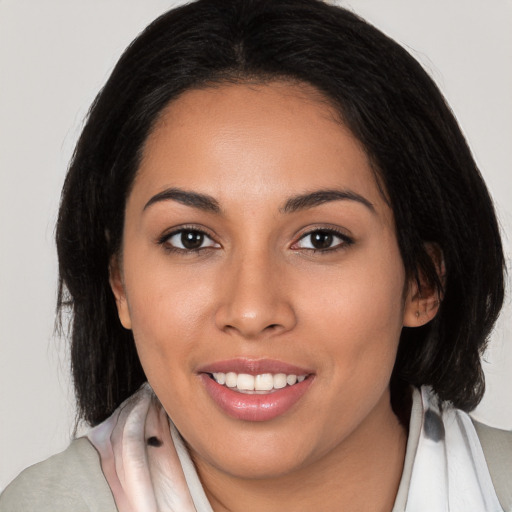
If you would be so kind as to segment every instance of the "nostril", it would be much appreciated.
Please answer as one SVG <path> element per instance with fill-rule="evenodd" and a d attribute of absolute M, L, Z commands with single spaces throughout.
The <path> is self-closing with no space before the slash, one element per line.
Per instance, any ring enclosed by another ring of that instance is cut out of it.
<path fill-rule="evenodd" d="M 260 335 L 271 336 L 277 335 L 290 329 L 295 325 L 296 320 L 294 311 L 289 304 L 280 304 L 274 303 L 263 298 L 257 300 L 251 296 L 255 302 L 253 303 L 248 300 L 243 298 L 239 300 L 235 297 L 221 304 L 215 313 L 215 322 L 217 327 L 226 334 L 237 334 L 249 339 L 258 338 Z"/>

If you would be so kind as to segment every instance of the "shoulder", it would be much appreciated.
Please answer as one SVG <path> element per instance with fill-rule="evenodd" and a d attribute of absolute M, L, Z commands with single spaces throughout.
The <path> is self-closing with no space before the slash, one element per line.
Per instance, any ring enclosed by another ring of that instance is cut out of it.
<path fill-rule="evenodd" d="M 512 432 L 491 427 L 474 420 L 472 420 L 480 441 L 493 483 L 500 501 L 505 511 L 512 511 Z"/>
<path fill-rule="evenodd" d="M 0 496 L 0 512 L 36 511 L 43 512 L 66 510 L 94 512 L 113 512 L 117 510 L 109 487 L 102 473 L 99 456 L 92 444 L 85 438 L 81 438 L 72 442 L 65 451 L 26 469 L 8 486 Z"/>

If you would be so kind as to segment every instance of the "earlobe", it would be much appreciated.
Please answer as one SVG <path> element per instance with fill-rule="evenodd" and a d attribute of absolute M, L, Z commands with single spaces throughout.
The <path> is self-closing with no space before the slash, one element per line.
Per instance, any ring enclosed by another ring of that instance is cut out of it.
<path fill-rule="evenodd" d="M 125 329 L 131 329 L 131 319 L 126 296 L 124 282 L 117 255 L 113 256 L 109 269 L 109 282 L 115 298 L 119 319 Z"/>
<path fill-rule="evenodd" d="M 439 310 L 442 299 L 442 291 L 432 284 L 427 282 L 423 275 L 419 275 L 420 283 L 415 279 L 411 279 L 404 307 L 403 325 L 407 327 L 417 327 L 425 325 L 435 317 Z M 445 270 L 444 259 L 442 251 L 437 244 L 428 243 L 424 245 L 435 266 L 441 285 L 444 286 L 445 280 Z"/>
<path fill-rule="evenodd" d="M 407 327 L 418 327 L 426 324 L 432 320 L 436 315 L 439 309 L 441 301 L 439 294 L 437 290 L 430 290 L 424 295 L 420 292 L 418 284 L 415 282 L 410 286 L 410 290 L 407 296 L 404 310 L 403 325 Z"/>

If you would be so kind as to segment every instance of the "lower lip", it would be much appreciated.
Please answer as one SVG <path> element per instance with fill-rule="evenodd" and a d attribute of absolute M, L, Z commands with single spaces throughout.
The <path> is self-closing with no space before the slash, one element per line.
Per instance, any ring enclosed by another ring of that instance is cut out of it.
<path fill-rule="evenodd" d="M 271 420 L 286 413 L 296 404 L 309 388 L 313 380 L 311 376 L 301 382 L 272 392 L 267 394 L 252 394 L 240 393 L 218 383 L 207 374 L 202 373 L 200 377 L 208 393 L 215 403 L 226 413 L 230 416 L 236 419 L 255 422 Z"/>

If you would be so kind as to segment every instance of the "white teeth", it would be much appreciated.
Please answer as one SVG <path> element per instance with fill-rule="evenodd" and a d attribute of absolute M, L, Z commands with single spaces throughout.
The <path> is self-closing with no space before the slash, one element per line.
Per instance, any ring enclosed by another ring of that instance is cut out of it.
<path fill-rule="evenodd" d="M 273 377 L 272 374 L 268 373 L 266 374 L 261 374 L 256 376 L 255 379 L 255 389 L 261 391 L 269 391 L 273 389 L 274 383 Z"/>
<path fill-rule="evenodd" d="M 226 374 L 218 372 L 213 374 L 214 378 L 219 384 L 224 385 L 226 382 Z"/>
<path fill-rule="evenodd" d="M 274 388 L 276 389 L 280 389 L 284 388 L 287 384 L 286 379 L 286 374 L 281 373 L 279 374 L 274 375 Z"/>
<path fill-rule="evenodd" d="M 237 386 L 237 374 L 233 372 L 229 372 L 225 374 L 225 385 L 228 387 L 233 388 Z"/>
<path fill-rule="evenodd" d="M 297 376 L 292 374 L 291 375 L 287 375 L 286 380 L 286 381 L 288 385 L 292 385 L 296 383 L 297 381 Z"/>
<path fill-rule="evenodd" d="M 240 390 L 248 390 L 250 391 L 255 389 L 255 377 L 251 375 L 247 374 L 238 374 L 237 382 L 237 386 L 236 387 Z"/>
<path fill-rule="evenodd" d="M 293 374 L 288 375 L 283 373 L 273 374 L 267 373 L 254 376 L 249 374 L 238 374 L 234 372 L 216 372 L 211 375 L 218 384 L 233 388 L 241 392 L 263 392 L 281 389 L 304 381 L 307 375 L 302 375 L 298 376 Z"/>

